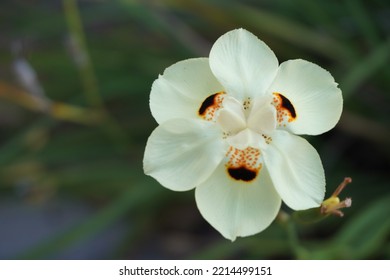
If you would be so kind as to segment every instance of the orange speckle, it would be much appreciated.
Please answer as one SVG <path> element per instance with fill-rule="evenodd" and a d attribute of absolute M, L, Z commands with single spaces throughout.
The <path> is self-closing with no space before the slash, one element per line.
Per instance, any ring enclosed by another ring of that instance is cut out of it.
<path fill-rule="evenodd" d="M 294 121 L 297 119 L 297 115 L 294 107 L 290 101 L 290 100 L 280 93 L 274 92 L 273 104 L 275 107 L 277 111 L 277 120 L 280 126 L 285 126 L 287 121 L 289 123 Z"/>
<path fill-rule="evenodd" d="M 248 182 L 252 181 L 256 178 L 262 167 L 262 158 L 260 158 L 261 153 L 259 149 L 248 147 L 246 149 L 242 150 L 232 147 L 230 147 L 226 155 L 228 159 L 226 166 L 228 174 L 230 177 L 236 180 L 240 180 Z"/>
<path fill-rule="evenodd" d="M 198 111 L 199 116 L 208 121 L 211 121 L 215 119 L 216 113 L 222 106 L 222 103 L 224 99 L 224 94 L 226 93 L 222 91 L 211 95 L 206 98 L 202 103 Z"/>

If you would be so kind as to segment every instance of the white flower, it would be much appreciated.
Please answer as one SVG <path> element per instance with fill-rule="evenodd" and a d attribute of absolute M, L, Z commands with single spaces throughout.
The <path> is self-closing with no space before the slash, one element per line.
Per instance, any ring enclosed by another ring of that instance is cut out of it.
<path fill-rule="evenodd" d="M 341 92 L 330 73 L 315 64 L 302 60 L 289 60 L 279 65 L 276 56 L 266 44 L 246 30 L 238 29 L 229 32 L 220 37 L 212 47 L 209 58 L 198 58 L 181 61 L 167 68 L 153 84 L 150 99 L 151 112 L 159 125 L 153 132 L 148 140 L 144 157 L 144 171 L 170 190 L 184 191 L 196 188 L 195 193 L 197 205 L 204 218 L 226 238 L 233 240 L 238 236 L 249 236 L 264 230 L 275 218 L 280 208 L 282 199 L 291 209 L 300 210 L 320 206 L 325 194 L 325 176 L 319 155 L 307 141 L 295 134 L 319 135 L 333 128 L 339 119 L 342 111 L 342 99 Z"/>

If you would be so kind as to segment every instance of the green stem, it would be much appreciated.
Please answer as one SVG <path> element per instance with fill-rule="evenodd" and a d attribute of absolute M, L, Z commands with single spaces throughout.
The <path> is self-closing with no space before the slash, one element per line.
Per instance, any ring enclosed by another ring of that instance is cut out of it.
<path fill-rule="evenodd" d="M 118 152 L 126 152 L 129 141 L 127 136 L 123 131 L 121 127 L 113 117 L 108 114 L 100 95 L 98 84 L 94 69 L 89 54 L 86 42 L 86 38 L 76 0 L 63 0 L 64 10 L 70 33 L 80 55 L 80 59 L 79 63 L 80 69 L 80 73 L 84 89 L 86 99 L 89 105 L 101 111 L 105 117 L 105 130 L 112 138 L 118 149 Z"/>
<path fill-rule="evenodd" d="M 97 80 L 91 60 L 89 55 L 84 32 L 80 15 L 76 0 L 63 0 L 64 10 L 70 34 L 75 42 L 76 47 L 80 53 L 81 59 L 79 64 L 80 68 L 80 73 L 84 89 L 85 96 L 88 103 L 93 107 L 101 109 L 103 108 L 103 102 L 100 96 L 99 91 Z"/>
<path fill-rule="evenodd" d="M 285 228 L 288 240 L 291 250 L 294 255 L 296 259 L 307 259 L 307 251 L 301 244 L 299 240 L 295 223 L 293 217 L 285 213 L 280 213 L 279 216 L 284 218 L 279 219 L 281 222 L 283 227 Z"/>

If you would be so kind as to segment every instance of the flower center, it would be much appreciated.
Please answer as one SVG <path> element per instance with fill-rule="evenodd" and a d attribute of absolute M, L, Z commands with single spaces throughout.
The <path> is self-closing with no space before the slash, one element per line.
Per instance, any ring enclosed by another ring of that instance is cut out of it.
<path fill-rule="evenodd" d="M 220 110 L 216 120 L 223 130 L 226 139 L 231 147 L 243 150 L 249 147 L 260 149 L 265 149 L 272 139 L 269 135 L 276 129 L 277 120 L 275 107 L 271 103 L 273 98 L 262 97 L 255 99 L 253 102 L 249 99 L 242 103 L 230 96 L 225 96 Z"/>
<path fill-rule="evenodd" d="M 249 183 L 256 179 L 263 165 L 263 160 L 261 151 L 264 151 L 272 140 L 270 136 L 276 128 L 277 122 L 277 109 L 273 101 L 273 96 L 255 98 L 255 100 L 248 98 L 242 102 L 230 96 L 224 92 L 218 92 L 206 98 L 201 105 L 198 111 L 199 116 L 205 120 L 210 121 L 215 121 L 223 129 L 224 137 L 229 145 L 229 148 L 226 154 L 226 167 L 227 175 L 231 178 L 238 181 Z"/>
<path fill-rule="evenodd" d="M 264 151 L 272 140 L 270 136 L 276 128 L 277 119 L 276 118 L 277 114 L 275 106 L 272 105 L 272 97 L 261 97 L 254 100 L 248 99 L 242 103 L 230 96 L 225 95 L 217 115 L 216 121 L 221 127 L 224 132 L 224 136 L 230 147 L 226 155 L 227 161 L 225 165 L 229 177 L 235 180 L 250 183 L 256 179 L 263 165 L 262 151 Z"/>

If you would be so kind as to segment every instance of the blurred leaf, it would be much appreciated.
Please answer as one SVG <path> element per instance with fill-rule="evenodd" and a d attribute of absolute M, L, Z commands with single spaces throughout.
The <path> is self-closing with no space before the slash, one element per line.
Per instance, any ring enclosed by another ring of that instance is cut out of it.
<path fill-rule="evenodd" d="M 232 16 L 238 17 L 243 22 L 249 23 L 259 30 L 268 34 L 279 38 L 289 43 L 300 46 L 305 49 L 314 51 L 332 59 L 340 59 L 344 60 L 350 57 L 350 51 L 327 35 L 313 31 L 306 27 L 286 18 L 279 17 L 276 13 L 269 12 L 264 9 L 262 10 L 249 7 L 242 5 L 238 5 L 233 7 L 232 8 Z"/>
<path fill-rule="evenodd" d="M 296 211 L 292 214 L 293 219 L 299 223 L 307 224 L 311 224 L 317 222 L 318 222 L 326 218 L 327 216 L 321 213 L 320 207 L 316 207 L 318 208 L 312 208 L 304 210 Z"/>
<path fill-rule="evenodd" d="M 19 133 L 14 136 L 9 138 L 0 148 L 0 165 L 8 164 L 12 161 L 25 153 L 27 149 L 27 145 L 26 140 L 32 132 L 38 129 L 49 127 L 52 123 L 50 119 L 45 118 L 41 118 L 41 119 L 32 124 L 30 127 L 25 128 Z"/>
<path fill-rule="evenodd" d="M 139 1 L 121 0 L 121 1 L 134 18 L 141 22 L 155 32 L 161 33 L 165 35 L 189 52 L 188 54 L 195 54 L 198 56 L 204 56 L 209 52 L 210 46 L 209 42 L 183 21 L 177 17 L 161 2 L 157 4 L 153 1 Z"/>
<path fill-rule="evenodd" d="M 60 167 L 56 170 L 52 170 L 50 174 L 58 183 L 59 187 L 68 193 L 78 194 L 82 196 L 91 197 L 96 197 L 102 199 L 107 199 L 112 198 L 112 195 L 117 195 L 119 191 L 123 191 L 124 187 L 132 182 L 144 180 L 144 174 L 140 171 L 138 166 L 132 166 L 126 161 L 111 159 L 95 161 L 92 163 L 88 161 L 81 164 L 75 164 L 71 166 Z"/>
<path fill-rule="evenodd" d="M 281 40 L 289 44 L 295 45 L 305 49 L 314 51 L 320 54 L 335 60 L 344 61 L 351 58 L 351 52 L 337 41 L 330 37 L 326 34 L 322 34 L 308 28 L 296 21 L 281 16 L 274 12 L 259 8 L 249 6 L 235 2 L 226 2 L 220 3 L 214 0 L 212 5 L 208 2 L 192 0 L 186 1 L 184 7 L 195 8 L 197 13 L 210 20 L 211 24 L 220 23 L 237 22 L 236 27 L 242 27 L 247 26 Z M 175 1 L 172 5 L 179 5 Z"/>
<path fill-rule="evenodd" d="M 81 18 L 78 7 L 78 4 L 76 0 L 63 0 L 64 13 L 66 17 L 67 22 L 71 39 L 73 43 L 74 57 L 79 57 L 77 59 L 80 72 L 80 76 L 83 84 L 84 93 L 89 105 L 98 109 L 103 108 L 103 100 L 101 99 L 97 80 L 92 62 L 90 58 L 86 41 L 85 34 Z"/>
<path fill-rule="evenodd" d="M 275 223 L 262 233 L 246 238 L 239 238 L 233 243 L 224 239 L 212 228 L 203 229 L 185 228 L 198 244 L 206 244 L 183 258 L 238 258 L 385 258 L 390 255 L 387 223 L 389 184 L 389 158 L 388 107 L 390 87 L 388 65 L 390 54 L 388 38 L 384 38 L 389 32 L 389 2 L 382 0 L 367 1 L 289 0 L 246 1 L 226 0 L 163 0 L 77 1 L 78 13 L 72 12 L 66 18 L 61 1 L 16 1 L 4 0 L 0 12 L 1 26 L 0 75 L 7 84 L 16 84 L 10 65 L 20 54 L 33 65 L 49 99 L 64 104 L 71 104 L 83 111 L 58 106 L 49 117 L 32 111 L 34 103 L 30 98 L 21 98 L 14 94 L 1 104 L 0 132 L 0 182 L 3 198 L 17 196 L 17 181 L 29 176 L 39 192 L 50 192 L 49 186 L 53 187 L 49 195 L 78 197 L 86 203 L 106 203 L 104 208 L 94 216 L 64 233 L 55 236 L 22 255 L 31 258 L 47 258 L 69 246 L 74 246 L 124 217 L 131 216 L 129 239 L 118 258 L 135 254 L 169 238 L 156 241 L 167 226 L 160 216 L 170 217 L 169 212 L 181 209 L 177 199 L 183 204 L 193 200 L 193 193 L 173 193 L 161 187 L 153 189 L 154 184 L 141 170 L 142 156 L 147 138 L 156 126 L 148 106 L 150 89 L 153 82 L 164 69 L 179 60 L 208 53 L 212 42 L 226 31 L 242 27 L 252 31 L 273 48 L 280 60 L 301 57 L 322 65 L 331 71 L 344 92 L 346 113 L 335 130 L 309 140 L 316 147 L 326 147 L 320 152 L 329 185 L 346 175 L 354 177 L 354 184 L 348 193 L 353 199 L 354 204 L 343 219 L 329 218 L 322 222 L 308 225 L 298 225 L 291 232 L 297 235 L 287 237 L 286 228 Z M 70 116 L 91 115 L 92 111 L 85 109 L 84 87 L 96 92 L 97 84 L 105 106 L 104 119 L 90 122 L 90 126 L 68 121 Z M 82 54 L 88 51 L 94 67 L 89 74 L 80 72 Z M 79 39 L 78 45 L 72 45 L 69 30 Z M 161 249 L 161 256 L 171 258 L 169 250 Z M 21 48 L 17 53 L 13 47 L 14 41 L 20 42 Z M 157 247 L 166 248 L 168 244 L 157 244 Z M 18 102 L 25 106 L 13 106 Z M 292 247 L 288 238 L 296 244 Z M 134 232 L 132 226 L 139 226 Z"/>
<path fill-rule="evenodd" d="M 332 11 L 332 7 L 330 6 L 328 1 L 321 1 L 303 0 L 299 0 L 295 2 L 297 2 L 298 9 L 303 17 L 308 20 L 315 26 L 320 26 L 320 27 L 330 31 L 334 35 L 340 35 L 342 31 L 338 28 L 330 11 Z"/>
<path fill-rule="evenodd" d="M 342 88 L 344 97 L 349 98 L 359 87 L 380 70 L 386 66 L 387 66 L 390 58 L 390 41 L 386 41 L 380 45 L 375 48 L 372 52 L 363 59 L 356 62 L 355 66 L 351 69 L 340 83 Z"/>
<path fill-rule="evenodd" d="M 388 216 L 390 212 L 390 195 L 385 196 L 385 197 L 378 199 L 362 210 L 353 218 L 349 221 L 343 227 L 327 245 L 325 248 L 316 251 L 312 251 L 311 257 L 323 259 L 340 259 L 363 259 L 373 257 L 375 253 L 389 236 L 390 232 L 390 220 Z"/>
<path fill-rule="evenodd" d="M 53 117 L 61 120 L 65 120 L 83 124 L 96 124 L 104 118 L 100 112 L 63 103 L 55 102 L 48 99 L 44 96 L 38 96 L 15 87 L 4 82 L 0 80 L 0 97 L 33 111 L 47 114 Z"/>
<path fill-rule="evenodd" d="M 62 233 L 47 240 L 25 252 L 15 257 L 21 259 L 47 259 L 52 255 L 93 235 L 117 221 L 126 214 L 131 212 L 136 213 L 138 207 L 151 202 L 153 198 L 157 198 L 162 188 L 150 189 L 150 180 L 146 180 L 148 181 L 135 184 L 116 198 L 111 203 L 101 210 L 93 217 L 89 218 L 78 225 Z"/>
<path fill-rule="evenodd" d="M 371 142 L 383 146 L 383 151 L 390 155 L 390 146 L 388 145 L 390 142 L 390 129 L 385 125 L 381 123 L 376 120 L 371 120 L 367 118 L 357 114 L 352 113 L 348 110 L 344 110 L 342 117 L 338 126 L 345 131 L 353 135 L 366 139 Z"/>
<path fill-rule="evenodd" d="M 254 258 L 267 258 L 267 256 L 274 256 L 285 253 L 285 252 L 290 250 L 290 245 L 282 228 L 282 227 L 275 223 L 260 234 L 253 236 L 242 238 L 238 238 L 233 242 L 220 237 L 219 240 L 210 245 L 203 248 L 190 257 L 193 259 L 219 259 L 232 258 L 236 259 L 240 254 L 242 252 L 250 252 Z"/>
<path fill-rule="evenodd" d="M 356 217 L 350 221 L 345 226 L 337 235 L 333 241 L 341 247 L 345 246 L 344 250 L 340 250 L 347 254 L 347 257 L 356 258 L 365 258 L 370 256 L 380 245 L 390 234 L 390 220 L 388 216 L 390 212 L 390 196 L 384 196 L 386 197 L 374 201 L 370 206 L 365 209 Z"/>
<path fill-rule="evenodd" d="M 380 37 L 378 33 L 378 28 L 374 24 L 374 22 L 367 12 L 367 9 L 361 0 L 344 0 L 345 4 L 346 4 L 347 8 L 355 20 L 355 22 L 358 26 L 366 40 L 371 46 L 375 46 L 380 43 Z"/>

